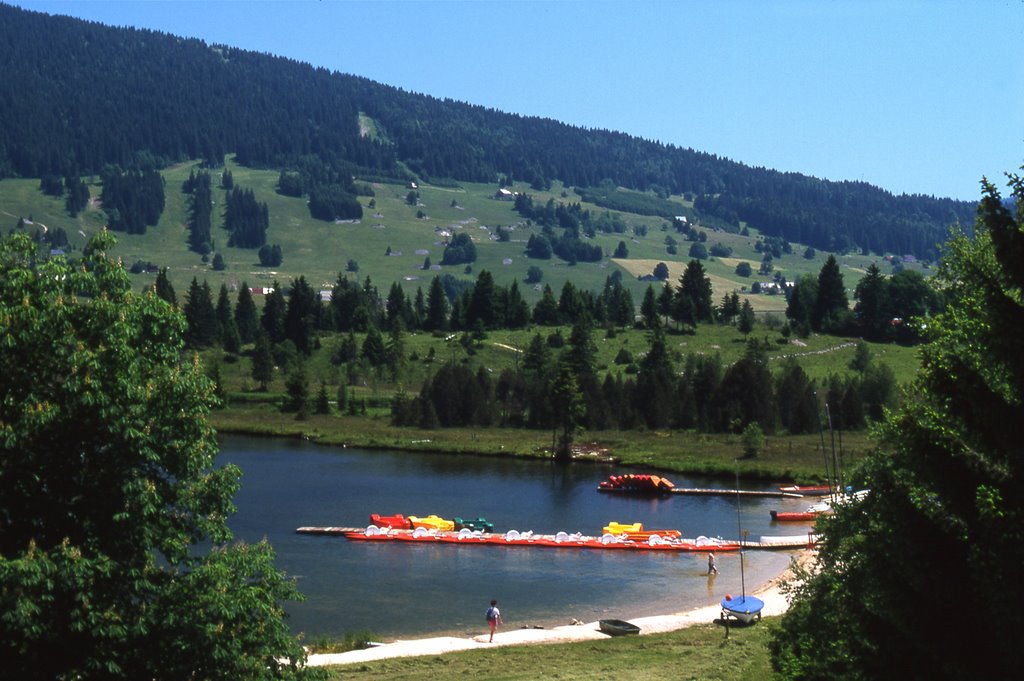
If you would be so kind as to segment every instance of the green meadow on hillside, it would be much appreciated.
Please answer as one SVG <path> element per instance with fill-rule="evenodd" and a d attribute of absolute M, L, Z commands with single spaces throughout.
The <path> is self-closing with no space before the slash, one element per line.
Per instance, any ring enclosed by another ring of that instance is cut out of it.
<path fill-rule="evenodd" d="M 489 270 L 500 285 L 517 279 L 528 303 L 538 300 L 542 285 L 550 285 L 557 295 L 566 280 L 585 290 L 600 290 L 609 274 L 620 272 L 638 307 L 648 284 L 660 289 L 661 283 L 639 281 L 661 261 L 668 265 L 673 285 L 687 262 L 690 244 L 664 218 L 612 211 L 628 225 L 624 234 L 597 234 L 593 241 L 610 255 L 622 240 L 630 252 L 628 258 L 570 265 L 559 259 L 531 260 L 523 252 L 530 235 L 540 231 L 515 213 L 512 202 L 494 199 L 496 185 L 463 183 L 456 187 L 418 186 L 419 204 L 413 207 L 407 203 L 408 186 L 373 183 L 375 208 L 369 208 L 371 197 L 359 197 L 365 213 L 358 223 L 331 223 L 311 218 L 306 199 L 289 197 L 276 193 L 277 171 L 246 168 L 227 159 L 236 186 L 253 190 L 258 201 L 267 203 L 270 220 L 267 243 L 281 245 L 285 261 L 275 269 L 259 266 L 256 250 L 227 247 L 227 235 L 222 228 L 224 190 L 214 189 L 214 245 L 228 266 L 220 273 L 187 247 L 187 198 L 180 186 L 199 163 L 189 162 L 164 169 L 166 206 L 159 223 L 142 235 L 119 234 L 117 252 L 128 266 L 140 260 L 166 268 L 176 290 L 185 291 L 193 277 L 208 281 L 215 292 L 223 282 L 233 290 L 245 282 L 252 286 L 270 286 L 275 279 L 285 286 L 302 274 L 314 287 L 330 288 L 351 259 L 358 263 L 359 271 L 345 276 L 363 281 L 368 276 L 383 293 L 396 280 L 411 297 L 419 286 L 426 290 L 432 277 L 443 272 L 472 281 L 481 270 Z M 754 281 L 770 281 L 776 271 L 791 281 L 806 273 L 817 274 L 828 254 L 820 251 L 811 259 L 803 258 L 804 246 L 792 243 L 792 253 L 775 259 L 773 275 L 757 275 L 762 253 L 756 252 L 757 232 L 744 236 L 697 225 L 708 234 L 707 247 L 719 243 L 732 249 L 731 256 L 703 261 L 713 285 L 716 304 L 726 292 L 749 290 Z M 0 217 L 13 229 L 19 217 L 32 218 L 34 226 L 64 227 L 73 252 L 106 223 L 98 199 L 101 189 L 96 178 L 90 178 L 91 205 L 76 218 L 69 217 L 61 199 L 43 195 L 35 179 L 0 180 Z M 465 265 L 439 267 L 446 237 L 460 232 L 469 233 L 477 247 L 478 258 L 467 274 Z M 598 216 L 607 210 L 581 200 L 572 188 L 555 183 L 549 192 L 536 192 L 521 184 L 512 189 L 530 194 L 537 205 L 549 201 L 578 203 Z M 874 261 L 888 274 L 892 268 L 880 257 L 844 254 L 838 257 L 850 296 L 865 267 Z M 781 312 L 786 308 L 784 297 L 744 293 L 758 313 Z M 539 287 L 524 284 L 530 265 L 540 266 L 544 277 Z M 749 261 L 755 273 L 746 279 L 735 274 L 736 263 Z M 153 281 L 155 274 L 135 274 L 140 289 Z M 496 239 L 498 225 L 511 232 L 506 244 Z M 677 241 L 677 255 L 668 254 L 667 237 Z M 674 196 L 681 214 L 693 205 Z M 211 173 L 215 187 L 219 185 L 220 169 Z M 435 270 L 422 270 L 427 257 Z"/>

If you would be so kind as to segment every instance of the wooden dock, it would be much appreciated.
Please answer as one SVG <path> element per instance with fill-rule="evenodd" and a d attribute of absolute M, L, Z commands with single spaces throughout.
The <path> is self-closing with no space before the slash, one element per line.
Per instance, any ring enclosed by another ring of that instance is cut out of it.
<path fill-rule="evenodd" d="M 774 537 L 762 537 L 757 541 L 748 539 L 743 542 L 743 550 L 790 550 L 811 548 L 817 540 L 817 536 L 811 533 L 806 534 Z M 367 527 L 305 526 L 296 529 L 296 533 L 303 534 L 325 536 L 343 536 L 347 533 L 364 533 Z M 504 537 L 504 533 L 484 533 L 479 536 L 484 538 L 499 537 Z M 539 535 L 532 535 L 537 539 L 554 540 L 554 535 Z M 391 532 L 412 533 L 408 530 L 391 530 Z M 732 543 L 739 543 L 739 540 L 726 540 Z M 693 542 L 693 539 L 684 539 L 683 542 Z M 442 534 L 458 535 L 457 533 L 451 532 Z"/>
<path fill-rule="evenodd" d="M 756 497 L 789 498 L 800 499 L 806 496 L 796 493 L 768 490 L 745 490 L 702 488 L 676 488 L 653 490 L 621 488 L 598 488 L 598 492 L 637 496 L 647 496 L 654 497 L 672 495 L 693 495 L 743 497 Z"/>
<path fill-rule="evenodd" d="M 694 488 L 672 488 L 671 494 L 694 495 L 756 497 L 789 498 L 804 498 L 804 495 L 796 493 L 768 490 L 749 490 Z"/>

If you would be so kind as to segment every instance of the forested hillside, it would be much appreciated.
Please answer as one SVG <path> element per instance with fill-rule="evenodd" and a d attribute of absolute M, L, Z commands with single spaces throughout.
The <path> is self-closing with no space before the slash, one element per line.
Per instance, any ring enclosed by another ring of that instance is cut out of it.
<path fill-rule="evenodd" d="M 144 30 L 116 28 L 0 6 L 0 177 L 99 174 L 107 164 L 142 170 L 190 158 L 220 159 L 233 151 L 244 165 L 282 169 L 309 167 L 311 156 L 322 162 L 322 181 L 346 184 L 353 176 L 383 178 L 493 182 L 515 179 L 543 189 L 553 180 L 588 188 L 605 183 L 662 194 L 691 194 L 700 215 L 737 228 L 742 221 L 766 234 L 838 252 L 857 247 L 865 252 L 911 254 L 932 259 L 952 222 L 971 225 L 975 209 L 972 203 L 922 196 L 897 196 L 862 182 L 836 182 L 748 166 L 707 153 L 644 140 L 618 132 L 583 129 L 547 119 L 521 116 L 418 94 L 282 58 Z M 366 134 L 359 117 L 372 121 L 376 134 Z"/>

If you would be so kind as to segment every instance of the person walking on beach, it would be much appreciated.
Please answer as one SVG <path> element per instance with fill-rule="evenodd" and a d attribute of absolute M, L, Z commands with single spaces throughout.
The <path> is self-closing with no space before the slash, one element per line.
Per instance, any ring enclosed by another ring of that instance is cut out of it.
<path fill-rule="evenodd" d="M 715 558 L 713 552 L 709 552 L 708 557 L 708 571 L 707 573 L 709 576 L 713 574 L 716 575 L 719 573 L 715 564 Z"/>
<path fill-rule="evenodd" d="M 490 600 L 490 606 L 486 612 L 486 617 L 490 630 L 490 637 L 489 642 L 493 642 L 493 639 L 497 626 L 502 623 L 500 611 L 498 609 L 496 600 Z"/>

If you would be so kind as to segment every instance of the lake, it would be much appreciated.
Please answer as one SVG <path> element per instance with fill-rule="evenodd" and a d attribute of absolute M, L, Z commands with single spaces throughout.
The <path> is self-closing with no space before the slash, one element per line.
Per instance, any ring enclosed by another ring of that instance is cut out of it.
<path fill-rule="evenodd" d="M 609 474 L 627 472 L 610 465 L 579 463 L 566 466 L 547 462 L 322 446 L 298 440 L 224 436 L 217 464 L 234 463 L 243 471 L 242 486 L 235 500 L 239 511 L 229 522 L 237 537 L 254 542 L 266 536 L 276 550 L 278 567 L 297 579 L 307 602 L 287 604 L 290 627 L 308 638 L 369 631 L 378 639 L 441 634 L 470 635 L 485 632 L 484 613 L 491 598 L 498 598 L 506 628 L 568 624 L 573 618 L 585 621 L 669 613 L 716 603 L 726 594 L 741 591 L 738 554 L 716 553 L 719 576 L 708 579 L 706 554 L 369 543 L 295 534 L 297 526 L 367 526 L 370 513 L 473 518 L 483 517 L 493 522 L 498 533 L 511 529 L 552 534 L 561 530 L 599 536 L 607 522 L 643 522 L 647 528 L 680 529 L 684 536 L 738 537 L 737 505 L 733 497 L 676 496 L 656 499 L 600 494 L 595 489 Z M 741 500 L 739 521 L 753 539 L 763 534 L 799 534 L 806 525 L 772 526 L 769 509 L 801 510 L 807 501 L 764 498 Z M 790 552 L 750 550 L 745 555 L 746 591 L 750 592 L 788 567 Z M 678 487 L 733 487 L 734 480 L 670 477 Z M 775 489 L 767 484 L 740 481 L 746 489 Z"/>

